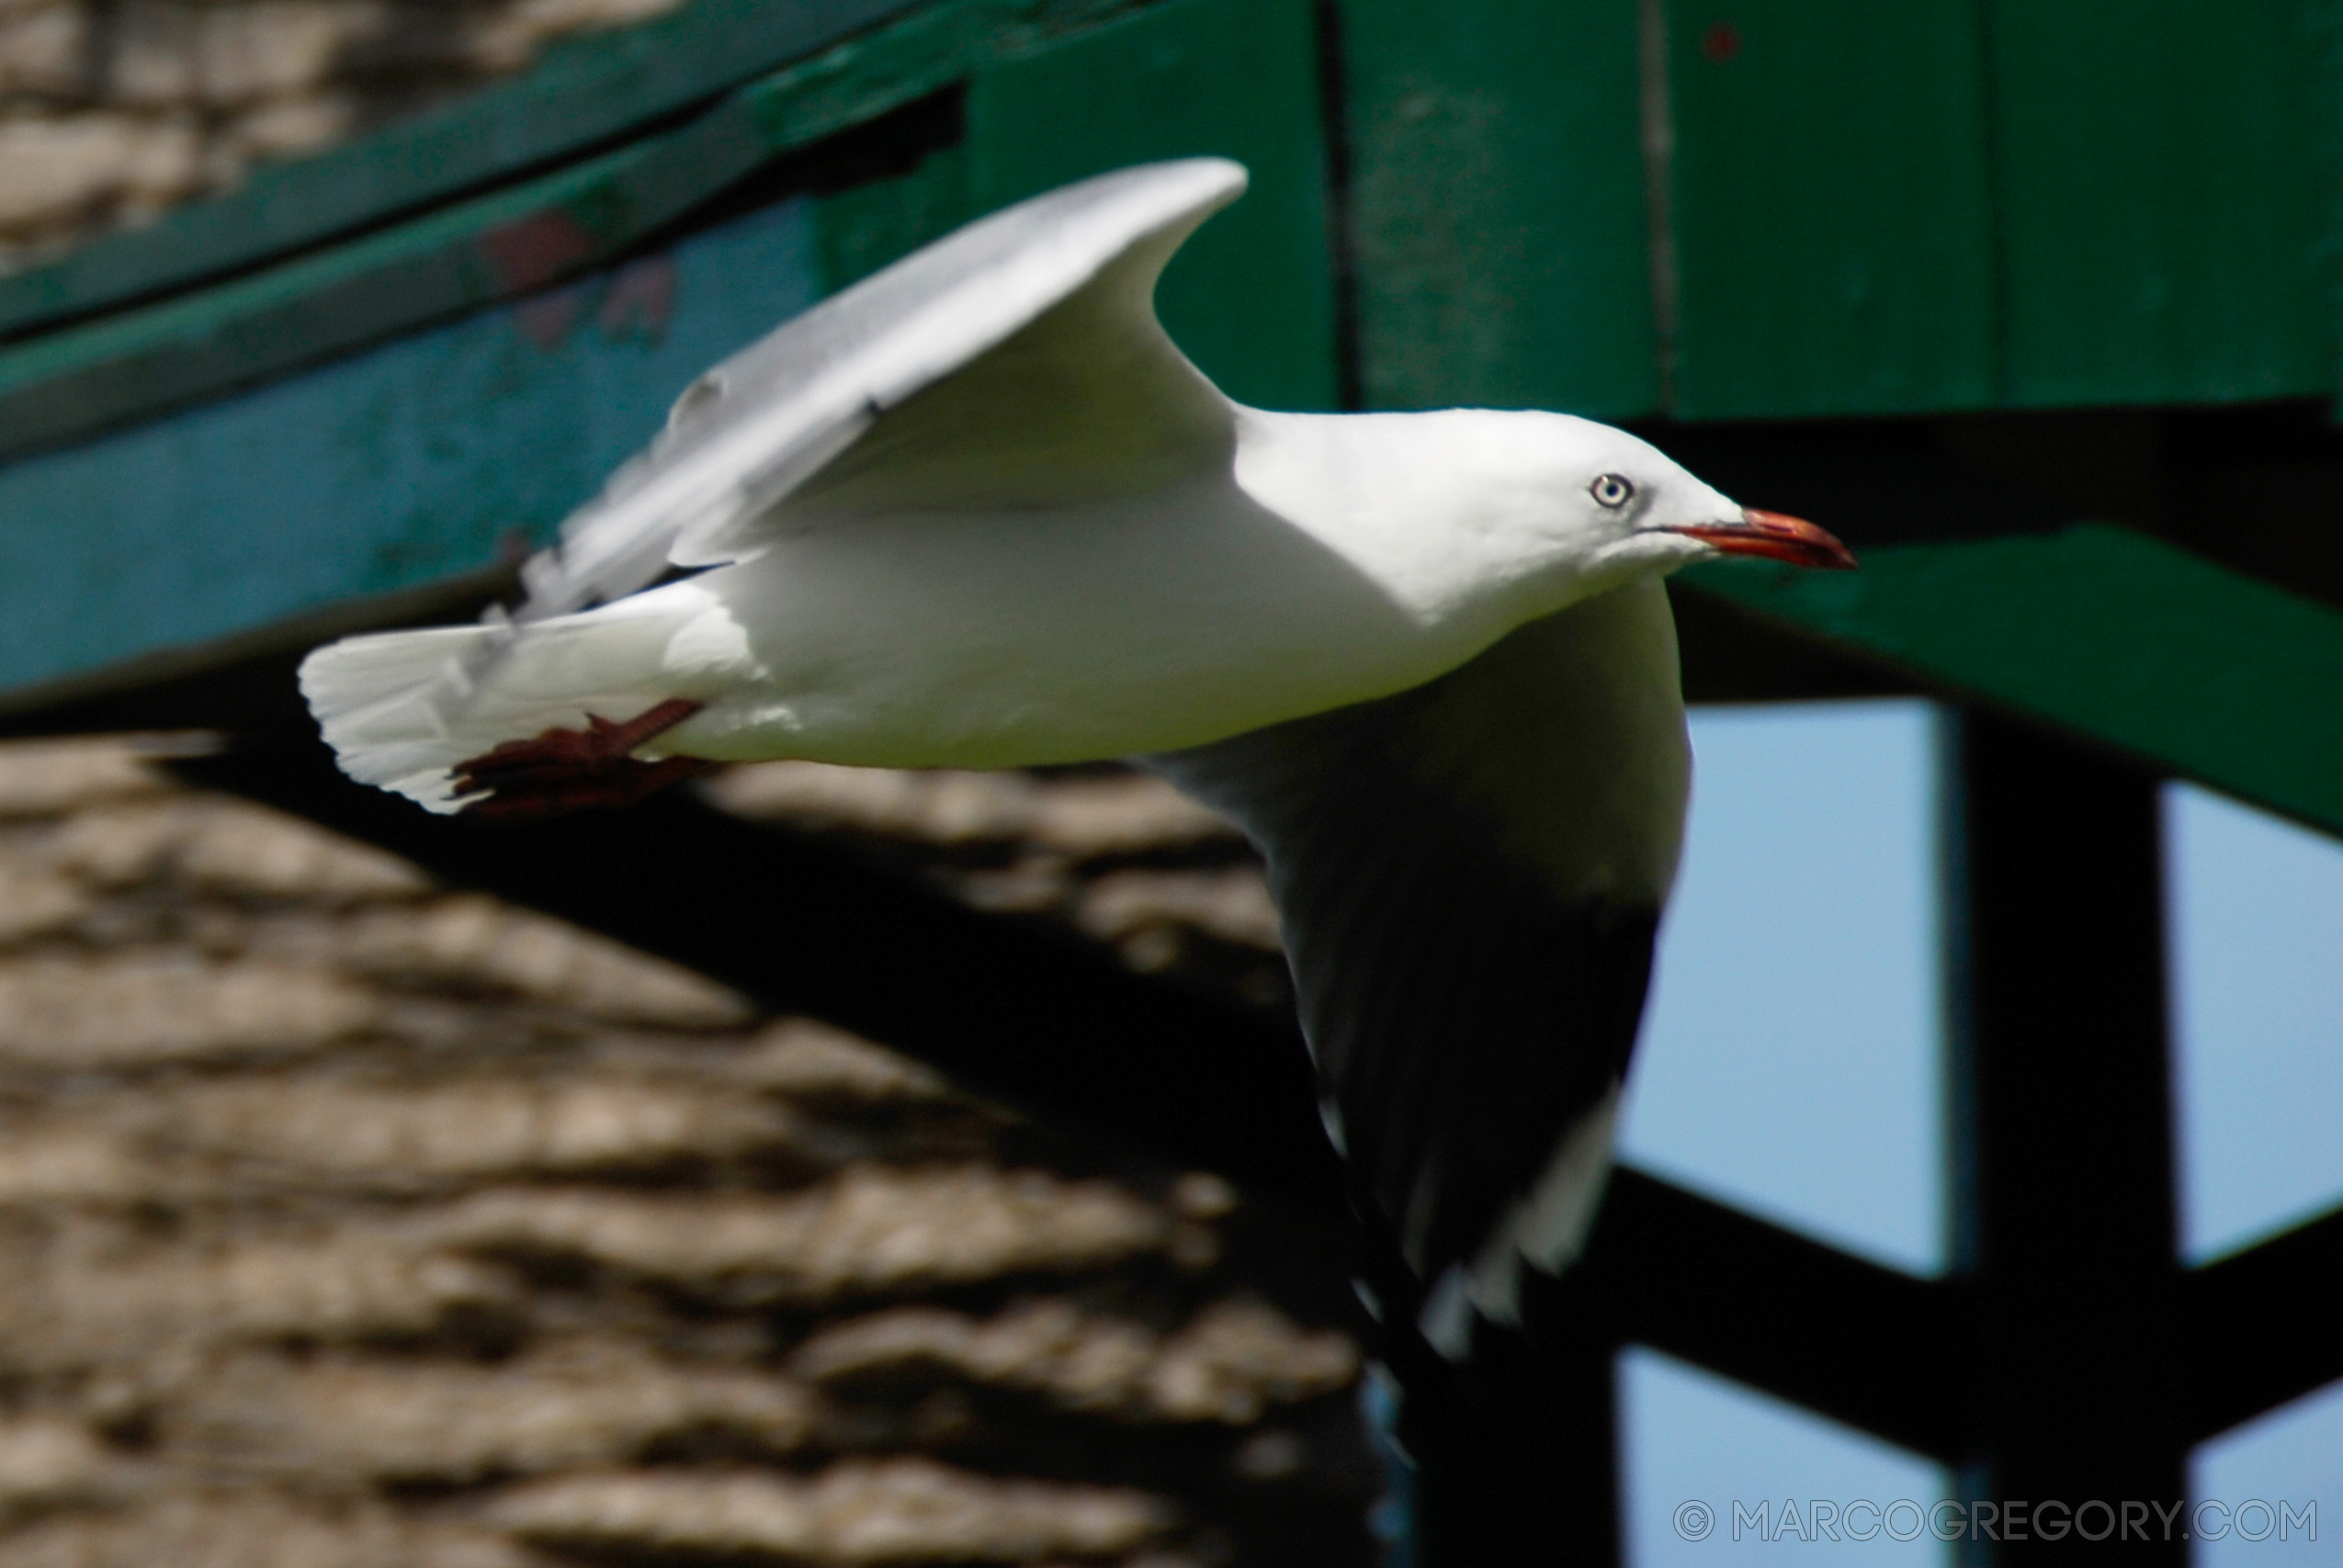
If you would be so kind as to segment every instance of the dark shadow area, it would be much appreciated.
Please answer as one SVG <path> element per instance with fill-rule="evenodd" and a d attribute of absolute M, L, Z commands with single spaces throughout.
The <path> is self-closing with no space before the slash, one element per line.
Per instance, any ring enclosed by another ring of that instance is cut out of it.
<path fill-rule="evenodd" d="M 772 828 L 745 824 L 674 790 L 627 811 L 586 814 L 521 827 L 431 816 L 403 799 L 347 781 L 318 740 L 277 737 L 174 764 L 189 782 L 258 800 L 412 860 L 450 886 L 483 888 L 682 964 L 741 990 L 766 1010 L 816 1016 L 932 1063 L 960 1085 L 1058 1122 L 1118 1139 L 1340 1214 L 1340 1169 L 1319 1125 L 1307 1056 L 1296 1029 L 1194 989 L 1132 974 L 1101 953 L 1019 922 L 991 919 L 909 883 L 873 874 L 861 860 Z"/>
<path fill-rule="evenodd" d="M 2080 521 L 2120 523 L 2255 578 L 2332 605 L 2343 606 L 2343 433 L 2325 402 L 2299 400 L 2221 407 L 2115 409 L 1982 413 L 1915 419 L 1692 425 L 1648 421 L 1635 428 L 1709 481 L 1748 504 L 1811 517 L 1857 548 L 2047 533 Z"/>

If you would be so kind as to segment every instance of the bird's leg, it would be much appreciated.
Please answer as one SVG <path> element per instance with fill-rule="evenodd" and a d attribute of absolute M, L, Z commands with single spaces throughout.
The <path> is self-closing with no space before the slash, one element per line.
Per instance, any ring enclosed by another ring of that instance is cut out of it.
<path fill-rule="evenodd" d="M 703 709 L 704 703 L 680 698 L 665 701 L 629 720 L 616 722 L 590 715 L 586 730 L 553 728 L 531 739 L 506 742 L 457 765 L 452 775 L 458 794 L 481 795 L 462 807 L 465 814 L 490 818 L 518 818 L 548 816 L 586 807 L 629 806 L 661 788 L 714 767 L 712 762 L 682 756 L 644 762 L 630 755 L 635 750 Z"/>

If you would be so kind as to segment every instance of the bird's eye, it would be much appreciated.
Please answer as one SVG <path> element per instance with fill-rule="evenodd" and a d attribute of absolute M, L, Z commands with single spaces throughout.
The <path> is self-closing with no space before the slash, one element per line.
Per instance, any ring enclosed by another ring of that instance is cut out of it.
<path fill-rule="evenodd" d="M 1590 493 L 1600 506 L 1613 510 L 1623 508 L 1635 497 L 1635 485 L 1625 477 L 1616 474 L 1605 474 L 1593 480 L 1590 487 Z"/>

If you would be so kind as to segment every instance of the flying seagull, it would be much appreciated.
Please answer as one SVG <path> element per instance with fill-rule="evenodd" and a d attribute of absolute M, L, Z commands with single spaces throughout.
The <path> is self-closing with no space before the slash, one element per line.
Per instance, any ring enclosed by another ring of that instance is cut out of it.
<path fill-rule="evenodd" d="M 1131 168 L 1058 189 L 978 221 L 808 311 L 696 380 L 660 434 L 525 568 L 526 604 L 484 625 L 349 637 L 308 657 L 301 688 L 346 773 L 439 811 L 515 815 L 626 799 L 717 762 L 792 757 L 850 764 L 995 768 L 1134 757 L 1239 823 L 1265 852 L 1330 1134 L 1350 1166 L 1362 1207 L 1412 1274 L 1414 1322 L 1443 1354 L 1464 1355 L 1475 1319 L 1516 1323 L 1523 1269 L 1559 1272 L 1579 1247 L 1608 1167 L 1614 1111 L 1681 836 L 1691 768 L 1664 574 L 1721 553 L 1847 568 L 1845 547 L 1812 524 L 1737 505 L 1632 434 L 1536 411 L 1292 415 L 1234 404 L 1178 351 L 1153 314 L 1155 280 L 1187 235 L 1245 188 L 1241 165 L 1202 158 Z"/>

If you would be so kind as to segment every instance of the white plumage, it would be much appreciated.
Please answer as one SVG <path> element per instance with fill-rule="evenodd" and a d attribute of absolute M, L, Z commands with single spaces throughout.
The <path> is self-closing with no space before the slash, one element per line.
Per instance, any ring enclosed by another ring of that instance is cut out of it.
<path fill-rule="evenodd" d="M 1107 175 L 993 215 L 842 294 L 712 370 L 680 399 L 667 430 L 525 570 L 529 600 L 509 621 L 347 639 L 310 656 L 301 686 L 346 772 L 442 811 L 527 795 L 541 777 L 465 766 L 499 747 L 652 713 L 646 726 L 560 745 L 617 748 L 593 765 L 796 757 L 857 764 L 1013 766 L 1138 755 L 1245 826 L 1268 852 L 1326 1102 L 1369 1210 L 1429 1292 L 1425 1328 L 1454 1350 L 1470 1315 L 1510 1316 L 1522 1267 L 1567 1264 L 1599 1192 L 1614 1100 L 1680 839 L 1690 768 L 1661 573 L 1726 550 L 1850 565 L 1839 545 L 1807 524 L 1739 508 L 1635 436 L 1562 414 L 1476 411 L 1364 415 L 1276 414 L 1230 403 L 1169 342 L 1151 310 L 1155 277 L 1186 234 L 1244 186 L 1237 164 L 1199 159 Z"/>

